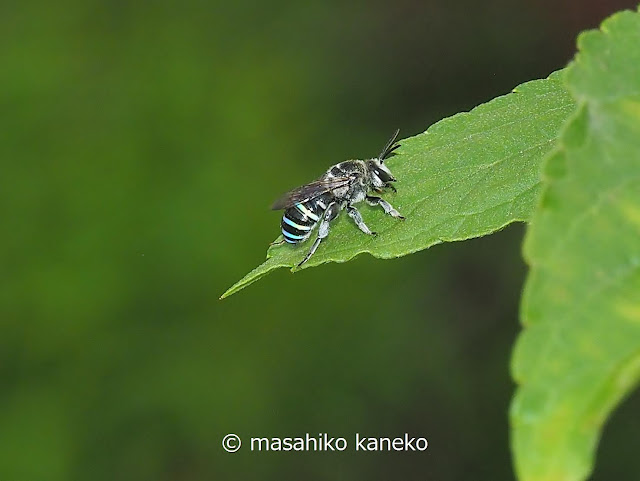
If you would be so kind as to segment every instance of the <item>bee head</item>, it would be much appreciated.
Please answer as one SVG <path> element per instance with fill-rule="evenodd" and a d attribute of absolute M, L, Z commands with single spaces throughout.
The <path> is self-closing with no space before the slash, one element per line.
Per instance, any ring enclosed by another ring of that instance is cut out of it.
<path fill-rule="evenodd" d="M 395 182 L 396 180 L 384 163 L 384 160 L 388 157 L 393 154 L 394 151 L 400 147 L 400 144 L 396 143 L 399 132 L 398 128 L 387 143 L 377 158 L 368 160 L 367 163 L 367 167 L 371 176 L 373 186 L 377 188 L 388 186 L 390 182 Z"/>
<path fill-rule="evenodd" d="M 387 183 L 397 181 L 393 175 L 386 165 L 385 165 L 383 160 L 377 158 L 373 159 L 367 160 L 367 167 L 371 176 L 372 182 L 375 187 L 380 188 L 386 185 Z"/>

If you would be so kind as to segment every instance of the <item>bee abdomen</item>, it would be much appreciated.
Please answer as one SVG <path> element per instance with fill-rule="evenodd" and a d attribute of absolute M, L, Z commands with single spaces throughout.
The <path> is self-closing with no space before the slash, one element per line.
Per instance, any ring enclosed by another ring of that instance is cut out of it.
<path fill-rule="evenodd" d="M 293 244 L 301 242 L 307 239 L 310 235 L 312 230 L 319 221 L 330 202 L 330 200 L 326 194 L 302 203 L 297 203 L 285 211 L 281 223 L 282 233 L 286 242 Z"/>

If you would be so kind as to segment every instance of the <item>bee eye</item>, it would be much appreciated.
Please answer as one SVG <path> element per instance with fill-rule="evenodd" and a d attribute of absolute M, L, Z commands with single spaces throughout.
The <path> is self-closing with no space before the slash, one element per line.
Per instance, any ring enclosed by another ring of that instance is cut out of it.
<path fill-rule="evenodd" d="M 376 168 L 374 171 L 375 175 L 379 178 L 384 182 L 388 182 L 393 178 L 386 172 Z"/>

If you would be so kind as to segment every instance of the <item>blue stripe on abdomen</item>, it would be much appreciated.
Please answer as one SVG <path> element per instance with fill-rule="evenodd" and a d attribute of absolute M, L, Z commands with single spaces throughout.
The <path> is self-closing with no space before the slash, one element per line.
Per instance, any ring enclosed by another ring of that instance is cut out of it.
<path fill-rule="evenodd" d="M 311 219 L 315 222 L 319 220 L 319 216 L 317 215 L 306 207 L 305 205 L 301 203 L 297 203 L 295 206 L 299 211 Z"/>
<path fill-rule="evenodd" d="M 285 240 L 289 239 L 294 241 L 294 243 L 297 242 L 306 237 L 306 235 L 296 235 L 289 232 L 283 227 L 282 230 L 282 234 L 285 236 Z"/>
<path fill-rule="evenodd" d="M 287 217 L 286 212 L 284 216 L 283 215 L 283 220 L 285 223 L 299 231 L 307 231 L 311 229 L 311 226 L 297 224 Z"/>

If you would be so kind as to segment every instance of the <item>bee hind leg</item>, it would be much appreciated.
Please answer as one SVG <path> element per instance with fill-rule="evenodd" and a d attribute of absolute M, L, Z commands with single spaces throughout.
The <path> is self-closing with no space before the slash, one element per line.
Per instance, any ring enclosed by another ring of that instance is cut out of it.
<path fill-rule="evenodd" d="M 327 208 L 320 223 L 317 236 L 309 251 L 305 257 L 297 266 L 298 267 L 302 266 L 314 254 L 322 240 L 328 236 L 330 228 L 330 222 L 338 216 L 340 210 L 339 205 L 334 202 L 332 202 Z"/>

